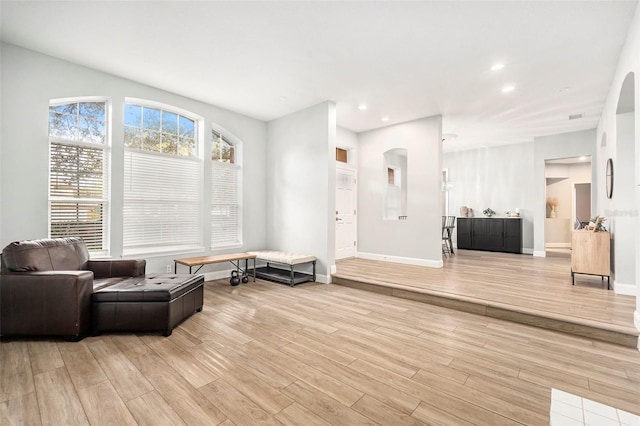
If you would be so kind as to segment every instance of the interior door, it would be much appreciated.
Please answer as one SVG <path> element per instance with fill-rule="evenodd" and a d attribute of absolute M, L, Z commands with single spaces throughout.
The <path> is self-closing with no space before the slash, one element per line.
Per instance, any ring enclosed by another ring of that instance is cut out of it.
<path fill-rule="evenodd" d="M 348 169 L 336 168 L 336 195 L 335 238 L 336 244 L 335 259 L 341 259 L 349 257 L 354 257 L 356 253 L 356 237 L 357 233 L 356 212 L 356 171 Z"/>

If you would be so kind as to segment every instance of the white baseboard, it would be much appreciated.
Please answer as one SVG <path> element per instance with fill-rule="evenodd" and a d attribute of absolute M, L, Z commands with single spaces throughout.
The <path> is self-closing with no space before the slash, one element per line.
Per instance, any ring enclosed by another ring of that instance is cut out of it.
<path fill-rule="evenodd" d="M 317 283 L 321 283 L 328 284 L 332 282 L 331 277 L 331 275 L 328 275 L 316 274 L 316 281 Z"/>
<path fill-rule="evenodd" d="M 208 272 L 204 273 L 205 281 L 209 281 L 227 278 L 229 278 L 231 274 L 231 269 L 227 269 L 229 270 L 223 270 Z"/>
<path fill-rule="evenodd" d="M 546 257 L 546 252 L 544 251 L 539 251 L 533 250 L 533 253 L 532 253 L 534 257 Z"/>
<path fill-rule="evenodd" d="M 622 283 L 615 280 L 613 280 L 612 286 L 615 293 L 618 294 L 636 296 L 636 294 L 637 290 L 635 285 L 631 284 Z"/>
<path fill-rule="evenodd" d="M 522 251 L 523 254 L 527 254 L 532 255 L 534 254 L 534 250 L 531 248 L 523 248 Z"/>
<path fill-rule="evenodd" d="M 371 253 L 357 252 L 355 257 L 366 259 L 383 261 L 390 262 L 413 265 L 430 267 L 435 268 L 443 268 L 443 260 L 433 260 L 414 258 L 386 255 Z"/>
<path fill-rule="evenodd" d="M 568 242 L 563 243 L 547 243 L 546 242 L 545 247 L 552 248 L 571 248 L 571 244 L 570 242 Z"/>

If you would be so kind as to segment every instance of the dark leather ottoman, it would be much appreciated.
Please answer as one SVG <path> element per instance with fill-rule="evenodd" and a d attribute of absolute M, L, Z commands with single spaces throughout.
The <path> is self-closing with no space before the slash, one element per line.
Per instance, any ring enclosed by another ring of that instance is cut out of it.
<path fill-rule="evenodd" d="M 146 276 L 130 278 L 108 287 L 95 291 L 92 295 L 91 315 L 92 319 L 92 330 L 95 335 L 103 331 L 160 331 L 166 336 L 170 335 L 174 327 L 193 314 L 202 310 L 203 298 L 204 275 L 151 274 Z"/>

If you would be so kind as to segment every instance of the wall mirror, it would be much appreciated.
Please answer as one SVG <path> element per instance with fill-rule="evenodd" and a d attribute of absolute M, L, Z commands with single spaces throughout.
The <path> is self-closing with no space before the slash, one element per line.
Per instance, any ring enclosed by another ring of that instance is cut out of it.
<path fill-rule="evenodd" d="M 408 154 L 407 149 L 399 148 L 394 148 L 383 153 L 383 178 L 386 189 L 384 195 L 383 219 L 388 220 L 403 220 L 407 218 L 407 158 Z"/>

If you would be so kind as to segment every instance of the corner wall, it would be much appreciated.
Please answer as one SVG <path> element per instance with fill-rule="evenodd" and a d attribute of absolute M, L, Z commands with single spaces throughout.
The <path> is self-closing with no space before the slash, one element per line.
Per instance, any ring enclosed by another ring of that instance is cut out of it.
<path fill-rule="evenodd" d="M 266 248 L 314 255 L 317 259 L 317 282 L 330 282 L 330 271 L 335 262 L 335 175 L 336 119 L 335 103 L 331 102 L 324 102 L 317 105 L 267 123 L 267 133 L 268 147 L 266 158 L 267 167 L 266 180 L 267 188 L 266 223 Z"/>
<path fill-rule="evenodd" d="M 442 203 L 441 190 L 442 150 L 441 136 L 442 116 L 433 116 L 358 134 L 358 206 L 359 210 L 358 225 L 358 257 L 435 267 L 442 267 L 441 216 Z M 407 181 L 407 220 L 384 220 L 383 210 L 387 179 L 383 164 L 383 153 L 392 148 L 404 148 L 408 150 Z"/>
<path fill-rule="evenodd" d="M 114 259 L 122 257 L 122 225 L 124 145 L 122 129 L 124 113 L 123 108 L 125 97 L 134 97 L 163 103 L 187 110 L 204 118 L 204 153 L 211 151 L 210 130 L 213 123 L 226 129 L 243 142 L 243 246 L 232 251 L 243 251 L 263 248 L 265 244 L 265 223 L 266 123 L 252 118 L 185 97 L 9 44 L 2 43 L 0 47 L 1 63 L 1 132 L 2 156 L 0 160 L 0 214 L 2 218 L 0 225 L 0 250 L 12 241 L 46 238 L 48 234 L 48 176 L 49 160 L 48 115 L 50 99 L 87 96 L 109 97 L 112 108 L 113 131 L 111 145 L 111 225 L 110 254 Z M 209 221 L 210 167 L 204 166 L 203 175 L 202 233 L 204 252 L 190 255 L 212 254 L 209 248 Z M 173 266 L 173 259 L 186 254 L 173 253 L 164 255 L 146 256 L 148 272 L 165 272 L 167 265 Z M 202 272 L 227 269 L 227 264 L 204 267 Z"/>

